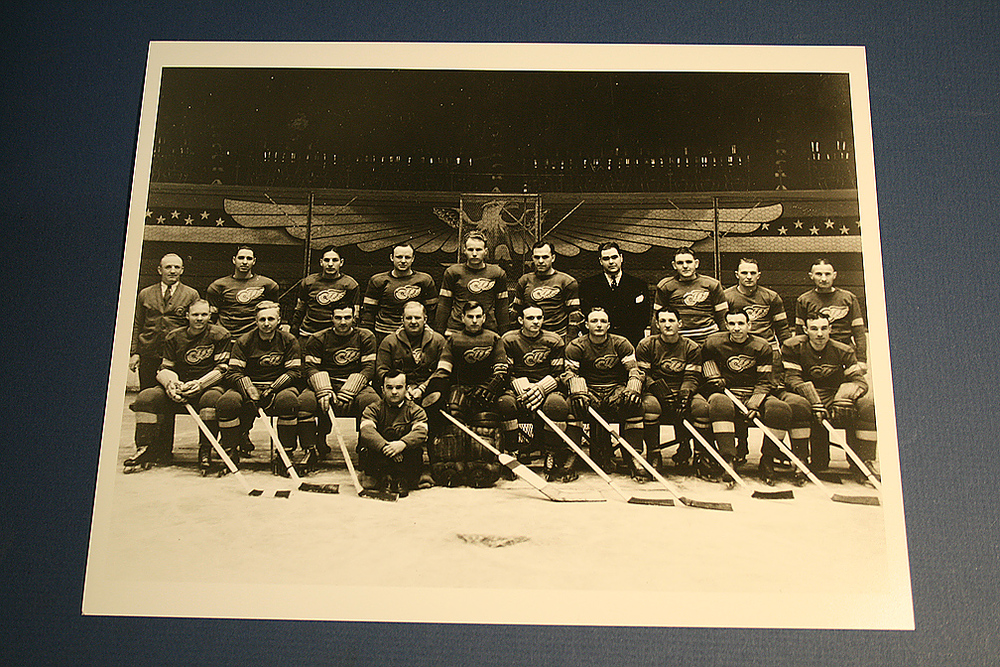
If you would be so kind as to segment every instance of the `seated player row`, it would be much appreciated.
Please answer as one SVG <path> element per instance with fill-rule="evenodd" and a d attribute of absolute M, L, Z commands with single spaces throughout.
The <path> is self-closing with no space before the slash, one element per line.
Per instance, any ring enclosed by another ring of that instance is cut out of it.
<path fill-rule="evenodd" d="M 521 328 L 501 336 L 483 327 L 487 311 L 474 300 L 463 304 L 462 329 L 446 339 L 427 326 L 424 305 L 412 301 L 403 308 L 403 326 L 384 339 L 376 351 L 374 334 L 355 325 L 351 307 L 333 308 L 333 326 L 307 338 L 303 347 L 296 337 L 279 329 L 280 311 L 273 301 L 257 304 L 254 329 L 232 342 L 226 329 L 209 323 L 210 305 L 199 299 L 188 307 L 188 324 L 167 334 L 156 386 L 143 390 L 135 401 L 137 456 L 125 463 L 132 466 L 169 458 L 169 446 L 156 437 L 157 416 L 178 411 L 179 403 L 190 402 L 235 460 L 259 409 L 277 418 L 278 438 L 287 450 L 303 448 L 303 468 L 314 468 L 333 424 L 329 415 L 356 417 L 360 420 L 358 458 L 372 485 L 383 486 L 391 481 L 405 489 L 417 486 L 423 460 L 422 444 L 427 440 L 431 476 L 437 484 L 490 486 L 500 474 L 496 459 L 477 443 L 443 423 L 439 411 L 443 407 L 508 452 L 544 450 L 549 479 L 572 480 L 574 460 L 559 431 L 580 442 L 583 422 L 590 425 L 590 454 L 604 469 L 612 465 L 611 435 L 596 423 L 590 408 L 621 425 L 626 441 L 651 456 L 659 449 L 659 421 L 688 424 L 715 443 L 724 458 L 734 461 L 734 405 L 721 391 L 728 388 L 747 403 L 751 418 L 759 415 L 780 434 L 790 427 L 793 446 L 804 459 L 809 446 L 810 420 L 825 418 L 829 407 L 840 424 L 852 427 L 851 436 L 865 459 L 874 458 L 874 410 L 852 349 L 829 339 L 829 319 L 821 315 L 806 322 L 810 335 L 785 341 L 788 388 L 774 381 L 770 346 L 749 332 L 749 318 L 741 311 L 726 316 L 727 332 L 711 335 L 703 348 L 680 335 L 680 314 L 669 305 L 657 314 L 658 334 L 642 340 L 637 351 L 626 338 L 611 333 L 608 313 L 598 307 L 587 315 L 586 334 L 564 345 L 562 338 L 544 330 L 543 309 L 525 304 L 518 319 Z M 534 418 L 533 443 L 520 445 L 518 420 Z M 200 466 L 211 467 L 211 448 L 203 434 L 199 449 Z M 825 465 L 821 449 L 814 436 L 813 465 Z M 775 452 L 765 448 L 760 469 L 766 473 Z M 701 456 L 699 468 L 711 476 L 715 469 Z M 622 457 L 633 471 L 631 457 Z"/>

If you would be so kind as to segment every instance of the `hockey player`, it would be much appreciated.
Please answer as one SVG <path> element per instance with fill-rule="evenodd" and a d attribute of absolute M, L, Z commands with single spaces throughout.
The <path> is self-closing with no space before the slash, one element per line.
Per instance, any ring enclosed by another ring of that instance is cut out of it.
<path fill-rule="evenodd" d="M 569 391 L 573 422 L 577 423 L 572 429 L 575 435 L 581 432 L 579 424 L 587 420 L 590 425 L 590 456 L 601 469 L 613 470 L 613 458 L 610 434 L 590 415 L 589 408 L 594 407 L 605 419 L 622 423 L 623 438 L 638 451 L 642 449 L 643 408 L 641 398 L 643 383 L 643 376 L 637 365 L 633 346 L 625 337 L 610 333 L 610 322 L 607 312 L 600 308 L 595 308 L 588 313 L 586 322 L 587 334 L 572 341 L 567 345 L 565 357 L 565 376 Z M 631 457 L 625 454 L 624 458 L 633 476 L 637 474 Z"/>
<path fill-rule="evenodd" d="M 375 333 L 377 345 L 387 336 L 397 331 L 401 325 L 404 304 L 412 301 L 423 304 L 432 314 L 436 306 L 438 297 L 433 279 L 429 274 L 412 270 L 415 249 L 408 242 L 395 245 L 390 256 L 393 266 L 392 270 L 372 276 L 368 283 L 362 307 L 361 326 Z"/>
<path fill-rule="evenodd" d="M 746 313 L 750 321 L 750 333 L 766 340 L 773 349 L 773 370 L 776 384 L 781 385 L 783 376 L 781 368 L 780 344 L 792 335 L 781 297 L 774 291 L 759 285 L 760 273 L 758 261 L 751 258 L 741 258 L 736 273 L 738 284 L 726 289 L 724 293 L 730 312 L 741 311 Z M 737 424 L 738 454 L 737 462 L 745 461 L 748 451 L 747 423 L 740 419 Z"/>
<path fill-rule="evenodd" d="M 802 403 L 796 403 L 795 411 L 785 402 L 769 395 L 774 389 L 772 369 L 773 352 L 765 340 L 749 333 L 749 318 L 744 312 L 729 312 L 725 317 L 727 331 L 713 334 L 708 337 L 702 351 L 706 391 L 709 397 L 709 416 L 719 453 L 727 462 L 732 463 L 736 456 L 735 437 L 736 407 L 722 390 L 728 389 L 744 403 L 749 411 L 745 418 L 751 422 L 758 417 L 781 440 L 792 423 L 799 424 L 808 423 L 809 417 L 808 408 Z M 773 459 L 780 454 L 777 448 L 766 436 L 761 447 L 760 472 L 765 481 L 773 479 Z M 698 473 L 710 479 L 719 479 L 718 467 L 703 460 Z"/>
<path fill-rule="evenodd" d="M 227 381 L 230 387 L 219 400 L 216 407 L 221 433 L 221 443 L 234 462 L 238 462 L 241 433 L 248 433 L 257 415 L 258 407 L 263 408 L 267 416 L 277 416 L 277 429 L 280 445 L 290 452 L 296 448 L 297 435 L 306 454 L 315 448 L 314 430 L 297 429 L 301 413 L 311 417 L 316 407 L 304 401 L 300 407 L 298 383 L 302 372 L 302 359 L 298 340 L 290 334 L 280 330 L 280 309 L 276 302 L 262 301 L 256 307 L 256 328 L 237 339 L 233 344 Z M 280 458 L 275 457 L 275 473 L 286 474 Z"/>
<path fill-rule="evenodd" d="M 463 329 L 449 338 L 423 401 L 426 406 L 439 396 L 443 397 L 446 408 L 484 438 L 497 442 L 500 421 L 494 404 L 508 381 L 509 365 L 499 334 L 483 328 L 486 317 L 484 306 L 471 299 L 462 306 Z M 434 483 L 443 486 L 458 486 L 466 483 L 477 488 L 492 486 L 499 478 L 500 468 L 494 456 L 451 424 L 439 432 L 429 446 L 428 452 Z"/>
<path fill-rule="evenodd" d="M 690 247 L 676 250 L 672 262 L 676 275 L 664 278 L 657 285 L 654 296 L 653 310 L 654 314 L 668 304 L 674 306 L 681 315 L 682 327 L 680 334 L 700 344 L 704 343 L 708 336 L 725 328 L 725 316 L 728 306 L 721 284 L 718 280 L 697 273 L 700 262 L 695 256 L 693 251 Z"/>
<path fill-rule="evenodd" d="M 563 338 L 564 342 L 577 337 L 582 319 L 580 308 L 579 286 L 575 278 L 554 269 L 555 251 L 551 243 L 540 240 L 533 245 L 532 252 L 534 271 L 523 275 L 518 280 L 514 293 L 512 313 L 520 313 L 522 305 L 534 305 L 541 308 L 544 315 L 543 328 L 554 333 Z"/>
<path fill-rule="evenodd" d="M 256 305 L 262 301 L 277 301 L 279 296 L 279 286 L 273 279 L 252 273 L 257 260 L 254 250 L 248 246 L 242 245 L 237 248 L 232 260 L 234 267 L 234 273 L 216 280 L 207 288 L 206 297 L 218 317 L 219 324 L 229 331 L 234 339 L 254 329 L 256 325 L 255 319 Z"/>
<path fill-rule="evenodd" d="M 809 274 L 815 288 L 797 297 L 795 323 L 799 334 L 805 334 L 807 318 L 823 313 L 829 320 L 830 326 L 830 336 L 833 340 L 852 346 L 863 373 L 867 371 L 867 330 L 859 300 L 851 291 L 833 287 L 837 274 L 829 260 L 820 258 L 813 263 Z"/>
<path fill-rule="evenodd" d="M 604 310 L 611 322 L 611 333 L 625 337 L 634 347 L 642 340 L 649 321 L 650 311 L 647 296 L 648 285 L 645 281 L 621 270 L 625 259 L 617 242 L 612 241 L 599 244 L 598 253 L 603 272 L 584 279 L 580 283 L 581 313 L 588 313 L 597 307 Z"/>
<path fill-rule="evenodd" d="M 333 326 L 306 339 L 303 354 L 305 363 L 304 372 L 310 388 L 303 392 L 304 402 L 315 403 L 319 411 L 308 417 L 300 414 L 300 428 L 317 432 L 317 440 L 322 456 L 327 453 L 326 437 L 332 429 L 329 413 L 331 406 L 337 417 L 353 417 L 359 419 L 365 407 L 379 398 L 369 384 L 374 376 L 376 353 L 374 336 L 369 330 L 355 327 L 353 309 L 347 305 L 333 308 Z M 316 460 L 307 457 L 306 468 L 315 467 Z"/>
<path fill-rule="evenodd" d="M 200 417 L 212 432 L 219 433 L 215 406 L 222 393 L 220 382 L 228 370 L 231 336 L 224 328 L 210 323 L 210 303 L 199 298 L 187 308 L 187 326 L 175 329 L 168 334 L 164 343 L 161 366 L 157 376 L 158 385 L 142 390 L 130 408 L 136 412 L 135 442 L 137 454 L 124 462 L 126 469 L 171 459 L 170 442 L 160 443 L 156 437 L 158 415 L 183 412 L 183 403 L 189 403 L 198 410 Z M 211 446 L 205 435 L 200 433 L 198 459 L 200 468 L 208 469 L 211 458 Z"/>
<path fill-rule="evenodd" d="M 643 412 L 644 438 L 647 452 L 655 458 L 660 453 L 653 450 L 659 447 L 659 424 L 664 421 L 672 425 L 674 433 L 680 444 L 672 458 L 677 465 L 685 465 L 691 456 L 690 437 L 681 420 L 688 419 L 708 439 L 712 438 L 708 401 L 697 392 L 702 376 L 702 359 L 700 345 L 680 335 L 681 317 L 675 306 L 667 305 L 656 313 L 657 334 L 643 339 L 636 350 L 637 366 L 644 376 Z"/>
<path fill-rule="evenodd" d="M 735 272 L 738 284 L 724 290 L 729 312 L 744 311 L 750 320 L 750 333 L 764 339 L 776 351 L 780 348 L 780 344 L 792 335 L 781 297 L 773 290 L 759 285 L 760 273 L 758 261 L 751 258 L 741 258 Z"/>
<path fill-rule="evenodd" d="M 818 314 L 806 317 L 806 335 L 795 336 L 785 341 L 782 351 L 788 387 L 807 401 L 818 424 L 813 426 L 810 442 L 810 468 L 814 471 L 826 469 L 829 464 L 829 434 L 820 422 L 828 417 L 832 424 L 847 431 L 848 444 L 870 469 L 876 454 L 877 444 L 874 401 L 871 395 L 861 366 L 852 347 L 832 339 L 832 324 L 826 315 Z M 852 460 L 850 469 L 860 475 Z"/>
<path fill-rule="evenodd" d="M 382 398 L 368 405 L 362 413 L 357 450 L 359 465 L 363 473 L 362 484 L 365 488 L 397 492 L 402 497 L 407 496 L 409 491 L 417 488 L 422 464 L 423 445 L 427 438 L 428 432 L 426 413 L 422 408 L 407 396 L 407 378 L 403 372 L 393 371 L 383 377 Z"/>
<path fill-rule="evenodd" d="M 472 299 L 483 306 L 485 317 L 484 328 L 499 333 L 505 332 L 508 328 L 509 314 L 507 279 L 505 272 L 500 266 L 486 263 L 486 239 L 482 232 L 473 229 L 466 237 L 464 244 L 466 259 L 464 263 L 452 265 L 446 269 L 442 281 L 436 317 L 436 329 L 447 337 L 463 329 L 464 305 Z"/>
<path fill-rule="evenodd" d="M 356 280 L 350 276 L 342 273 L 343 259 L 335 246 L 330 245 L 323 249 L 320 261 L 321 271 L 310 275 L 303 279 L 298 290 L 298 296 L 290 328 L 293 335 L 303 337 L 317 333 L 334 325 L 332 311 L 334 307 L 346 305 L 352 307 L 355 319 L 359 315 L 360 289 Z"/>
<path fill-rule="evenodd" d="M 180 256 L 170 253 L 162 257 L 157 267 L 161 282 L 145 288 L 138 293 L 135 312 L 129 364 L 129 369 L 138 373 L 140 390 L 157 386 L 156 376 L 161 365 L 163 346 L 166 335 L 172 330 L 187 324 L 186 314 L 189 306 L 200 297 L 196 290 L 179 282 L 184 270 L 183 261 Z M 174 432 L 174 415 L 161 414 L 158 418 L 157 437 L 158 451 L 171 452 Z"/>
<path fill-rule="evenodd" d="M 564 395 L 558 391 L 558 379 L 564 372 L 564 346 L 562 337 L 544 329 L 544 314 L 541 307 L 525 303 L 521 308 L 518 318 L 521 329 L 504 333 L 502 340 L 504 351 L 510 363 L 512 389 L 504 392 L 497 402 L 502 431 L 502 449 L 511 452 L 519 452 L 523 461 L 531 451 L 541 449 L 545 454 L 545 471 L 548 481 L 571 481 L 577 477 L 573 469 L 575 458 L 559 436 L 534 413 L 540 409 L 559 427 L 565 431 L 570 407 Z M 533 445 L 525 448 L 519 447 L 519 419 L 525 415 L 533 424 Z"/>

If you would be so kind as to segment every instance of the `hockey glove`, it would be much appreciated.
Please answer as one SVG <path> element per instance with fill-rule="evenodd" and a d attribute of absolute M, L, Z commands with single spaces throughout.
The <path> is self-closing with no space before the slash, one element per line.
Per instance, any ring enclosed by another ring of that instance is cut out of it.
<path fill-rule="evenodd" d="M 835 399 L 831 408 L 831 423 L 838 427 L 846 427 L 853 423 L 856 417 L 856 411 L 853 402 L 839 399 Z"/>
<path fill-rule="evenodd" d="M 691 389 L 681 387 L 676 394 L 677 400 L 677 412 L 685 415 L 690 413 L 691 405 L 693 399 L 694 393 Z"/>
<path fill-rule="evenodd" d="M 274 400 L 276 393 L 269 387 L 262 392 L 260 392 L 259 397 L 255 402 L 258 408 L 266 410 L 270 408 Z"/>
<path fill-rule="evenodd" d="M 181 391 L 182 383 L 178 381 L 170 381 L 166 387 L 166 393 L 172 400 L 178 403 L 184 403 L 185 399 Z"/>
<path fill-rule="evenodd" d="M 829 417 L 829 413 L 825 407 L 822 403 L 816 403 L 811 406 L 812 413 L 815 420 L 820 423 Z"/>
<path fill-rule="evenodd" d="M 574 394 L 570 396 L 570 401 L 573 413 L 578 417 L 581 418 L 588 415 L 591 404 L 590 394 L 582 393 L 580 394 Z"/>
<path fill-rule="evenodd" d="M 621 405 L 627 409 L 633 409 L 639 405 L 641 401 L 642 380 L 637 377 L 630 377 L 627 381 L 624 393 L 622 394 Z"/>
<path fill-rule="evenodd" d="M 710 393 L 721 393 L 725 389 L 726 385 L 725 379 L 721 377 L 716 377 L 714 378 L 706 379 L 706 386 L 710 391 Z"/>

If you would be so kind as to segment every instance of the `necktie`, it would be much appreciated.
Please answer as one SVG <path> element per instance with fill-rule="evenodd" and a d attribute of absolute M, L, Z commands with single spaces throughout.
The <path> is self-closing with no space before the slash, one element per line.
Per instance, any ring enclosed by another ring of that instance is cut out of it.
<path fill-rule="evenodd" d="M 172 295 L 173 287 L 172 285 L 166 287 L 164 294 L 164 305 L 169 304 Z"/>

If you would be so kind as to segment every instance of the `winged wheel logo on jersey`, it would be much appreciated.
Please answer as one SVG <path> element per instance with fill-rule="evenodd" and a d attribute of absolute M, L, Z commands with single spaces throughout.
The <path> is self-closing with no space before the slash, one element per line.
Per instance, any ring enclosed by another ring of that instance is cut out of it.
<path fill-rule="evenodd" d="M 679 373 L 684 371 L 685 367 L 684 360 L 674 357 L 664 360 L 661 364 L 661 366 L 665 371 L 673 373 Z"/>
<path fill-rule="evenodd" d="M 336 352 L 333 358 L 334 363 L 341 366 L 349 364 L 357 360 L 360 356 L 360 351 L 356 348 L 344 348 Z"/>
<path fill-rule="evenodd" d="M 613 354 L 606 354 L 594 360 L 593 364 L 595 368 L 605 370 L 613 368 L 619 362 L 617 355 Z"/>
<path fill-rule="evenodd" d="M 767 306 L 754 304 L 756 305 L 749 305 L 743 308 L 744 311 L 751 322 L 763 319 L 767 314 L 768 310 Z"/>
<path fill-rule="evenodd" d="M 198 346 L 188 350 L 185 354 L 185 360 L 188 364 L 193 366 L 198 364 L 211 356 L 213 352 L 213 346 Z"/>
<path fill-rule="evenodd" d="M 264 287 L 249 287 L 238 291 L 235 298 L 237 302 L 242 304 L 246 304 L 263 295 L 264 291 Z"/>
<path fill-rule="evenodd" d="M 753 357 L 746 355 L 737 355 L 729 358 L 727 361 L 727 366 L 735 373 L 739 373 L 744 371 L 751 367 L 756 363 Z"/>
<path fill-rule="evenodd" d="M 524 355 L 523 360 L 524 364 L 528 366 L 535 366 L 544 363 L 548 358 L 550 350 L 542 348 L 529 351 Z"/>
<path fill-rule="evenodd" d="M 531 301 L 540 301 L 557 297 L 560 293 L 561 289 L 557 286 L 540 286 L 531 291 L 530 295 Z"/>
<path fill-rule="evenodd" d="M 694 306 L 705 301 L 709 295 L 708 290 L 693 290 L 685 294 L 683 298 L 684 303 L 689 306 Z"/>
<path fill-rule="evenodd" d="M 479 346 L 468 349 L 463 355 L 466 362 L 472 364 L 481 361 L 489 356 L 493 347 Z"/>
<path fill-rule="evenodd" d="M 849 306 L 827 306 L 827 307 L 820 309 L 820 313 L 828 317 L 831 322 L 842 319 L 849 313 Z"/>
<path fill-rule="evenodd" d="M 338 301 L 345 296 L 347 290 L 336 288 L 331 288 L 316 293 L 315 298 L 320 305 L 327 305 Z"/>
<path fill-rule="evenodd" d="M 276 351 L 263 355 L 259 358 L 258 362 L 261 367 L 276 367 L 282 365 L 283 355 L 282 353 Z"/>
<path fill-rule="evenodd" d="M 467 286 L 468 290 L 472 293 L 479 293 L 487 291 L 493 288 L 495 281 L 487 278 L 477 278 L 470 281 Z"/>
<path fill-rule="evenodd" d="M 393 293 L 396 300 L 403 302 L 414 299 L 420 296 L 421 290 L 420 286 L 416 285 L 404 285 L 395 289 Z"/>
<path fill-rule="evenodd" d="M 819 379 L 829 377 L 838 371 L 840 367 L 827 364 L 813 366 L 809 370 L 809 374 L 811 377 Z"/>

